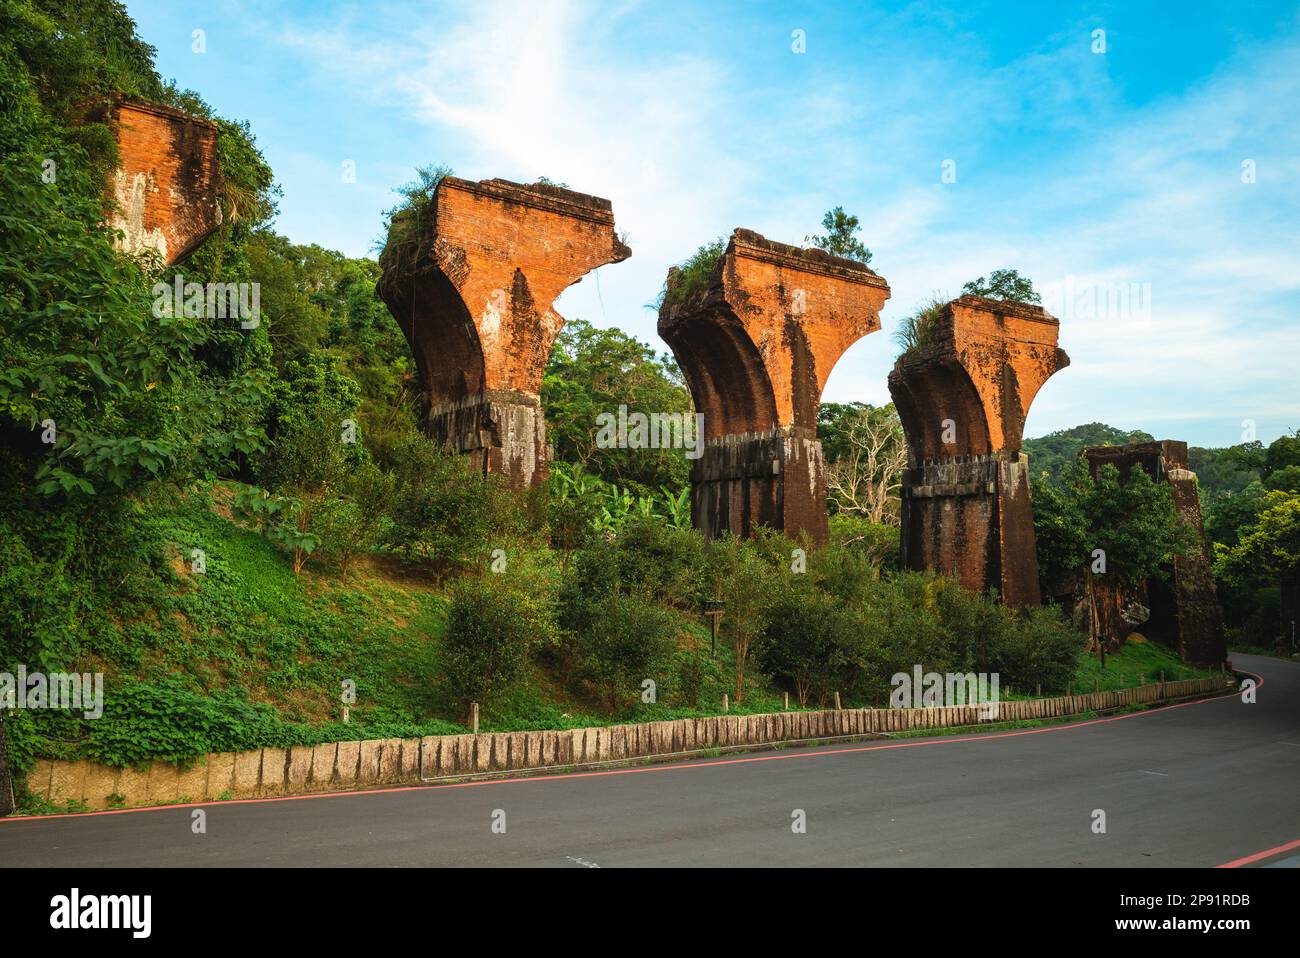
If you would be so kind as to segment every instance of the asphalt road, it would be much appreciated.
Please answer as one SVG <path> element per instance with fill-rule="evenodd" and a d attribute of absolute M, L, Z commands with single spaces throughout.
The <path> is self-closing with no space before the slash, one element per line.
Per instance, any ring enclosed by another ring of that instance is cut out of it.
<path fill-rule="evenodd" d="M 761 753 L 616 771 L 378 792 L 20 820 L 0 820 L 0 864 L 7 866 L 526 866 L 593 867 L 689 865 L 810 866 L 1211 866 L 1229 863 L 1291 866 L 1300 861 L 1300 664 L 1240 655 L 1234 663 L 1265 678 L 1254 705 L 1232 697 L 1064 726 L 940 739 L 912 739 Z M 194 808 L 206 813 L 206 834 L 193 834 Z M 1095 809 L 1105 812 L 1105 834 L 1094 833 Z M 807 831 L 795 833 L 796 810 L 802 810 Z"/>

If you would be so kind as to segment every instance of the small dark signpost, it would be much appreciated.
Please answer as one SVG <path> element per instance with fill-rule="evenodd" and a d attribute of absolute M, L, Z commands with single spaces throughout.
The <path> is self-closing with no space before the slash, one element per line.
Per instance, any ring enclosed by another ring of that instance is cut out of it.
<path fill-rule="evenodd" d="M 703 613 L 711 619 L 711 655 L 716 659 L 716 652 L 718 628 L 718 620 L 722 616 L 725 606 L 725 601 L 718 599 L 704 599 L 703 604 Z"/>

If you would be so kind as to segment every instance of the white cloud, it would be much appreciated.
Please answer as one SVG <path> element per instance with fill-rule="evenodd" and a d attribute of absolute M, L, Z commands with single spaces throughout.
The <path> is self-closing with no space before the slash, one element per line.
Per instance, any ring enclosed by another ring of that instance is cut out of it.
<path fill-rule="evenodd" d="M 963 281 L 1012 265 L 1041 283 L 1151 284 L 1154 312 L 1142 327 L 1063 315 L 1062 341 L 1075 363 L 1047 384 L 1036 403 L 1030 425 L 1039 431 L 1094 420 L 1202 421 L 1253 402 L 1261 419 L 1291 415 L 1290 358 L 1300 353 L 1295 223 L 1300 212 L 1300 131 L 1293 119 L 1300 92 L 1300 47 L 1294 35 L 1236 52 L 1195 88 L 1131 109 L 1111 81 L 1106 60 L 1088 53 L 1085 23 L 1004 64 L 987 64 L 976 34 L 961 34 L 964 58 L 933 47 L 914 9 L 881 18 L 876 35 L 890 38 L 850 60 L 818 56 L 825 39 L 813 34 L 798 82 L 769 77 L 717 41 L 693 42 L 691 24 L 681 23 L 679 42 L 668 42 L 652 8 L 629 4 L 610 14 L 588 3 L 480 4 L 469 15 L 368 16 L 364 34 L 350 21 L 283 30 L 280 41 L 314 69 L 379 104 L 398 104 L 425 127 L 440 153 L 420 157 L 402 144 L 412 163 L 452 162 L 460 175 L 530 180 L 542 174 L 612 200 L 620 228 L 628 231 L 635 256 L 568 291 L 556 306 L 567 315 L 620 326 L 661 348 L 649 310 L 667 268 L 704 242 L 741 224 L 786 241 L 800 242 L 830 206 L 842 205 L 862 218 L 875 266 L 892 284 L 884 331 L 851 349 L 831 378 L 825 398 L 882 400 L 894 348 L 887 337 L 899 318 L 936 292 L 957 295 Z M 958 159 L 958 184 L 939 184 L 940 162 Z M 1240 162 L 1249 157 L 1258 163 L 1258 183 L 1240 183 Z"/>

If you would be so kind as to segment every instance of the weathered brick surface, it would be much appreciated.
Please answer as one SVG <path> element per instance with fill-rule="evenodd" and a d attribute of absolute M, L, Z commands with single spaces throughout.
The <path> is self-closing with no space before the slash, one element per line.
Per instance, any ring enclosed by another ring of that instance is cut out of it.
<path fill-rule="evenodd" d="M 824 253 L 773 242 L 749 230 L 737 229 L 732 235 L 711 285 L 686 301 L 661 307 L 657 330 L 672 349 L 688 383 L 697 410 L 704 415 L 705 451 L 692 467 L 692 513 L 695 526 L 712 538 L 727 529 L 746 536 L 760 523 L 794 535 L 805 533 L 816 544 L 827 537 L 824 465 L 815 427 L 821 394 L 834 365 L 849 346 L 880 327 L 879 311 L 890 294 L 888 284 L 865 265 Z M 677 275 L 669 271 L 670 287 Z"/>
<path fill-rule="evenodd" d="M 426 427 L 431 435 L 454 450 L 471 456 L 482 471 L 503 473 L 517 487 L 538 483 L 545 476 L 545 430 L 538 397 L 549 351 L 565 320 L 551 307 L 558 295 L 593 269 L 628 258 L 631 251 L 616 236 L 611 204 L 606 200 L 543 184 L 522 185 L 498 179 L 473 182 L 447 176 L 438 185 L 428 223 L 408 223 L 415 240 L 412 247 L 390 246 L 381 258 L 385 269 L 378 290 L 410 342 L 422 381 Z"/>
<path fill-rule="evenodd" d="M 902 487 L 902 560 L 904 567 L 945 572 L 975 591 L 995 586 L 1005 603 L 1034 606 L 1040 599 L 1027 458 L 1020 452 L 1025 418 L 1036 392 L 1053 373 L 1069 364 L 1068 356 L 1058 346 L 1059 323 L 1039 307 L 966 296 L 947 304 L 928 342 L 899 359 L 889 377 L 889 388 L 907 436 L 909 459 Z"/>
<path fill-rule="evenodd" d="M 1215 666 L 1227 658 L 1225 631 L 1206 544 L 1195 474 L 1188 469 L 1188 451 L 1186 442 L 1167 440 L 1114 446 L 1090 447 L 1084 451 L 1093 477 L 1107 463 L 1115 466 L 1124 480 L 1137 465 L 1155 481 L 1169 484 L 1180 520 L 1195 532 L 1199 546 L 1191 555 L 1174 559 L 1168 583 L 1154 577 L 1134 590 L 1121 589 L 1104 576 L 1089 578 L 1093 607 L 1097 613 L 1093 631 L 1107 639 L 1112 648 L 1134 627 L 1123 620 L 1118 613 L 1133 600 L 1149 607 L 1150 620 L 1135 627 L 1147 636 L 1178 650 L 1185 662 Z"/>
<path fill-rule="evenodd" d="M 115 106 L 114 117 L 120 164 L 114 175 L 113 192 L 118 208 L 110 217 L 110 226 L 123 232 L 119 247 L 132 254 L 155 250 L 167 264 L 175 263 L 203 241 L 221 222 L 220 199 L 223 183 L 218 164 L 216 124 L 163 105 L 127 100 Z"/>

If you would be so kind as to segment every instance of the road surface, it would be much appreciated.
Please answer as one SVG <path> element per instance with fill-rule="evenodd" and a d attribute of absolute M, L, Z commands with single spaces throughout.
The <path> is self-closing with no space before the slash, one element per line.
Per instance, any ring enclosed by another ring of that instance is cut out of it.
<path fill-rule="evenodd" d="M 1240 655 L 1233 662 L 1265 679 L 1255 704 L 1243 704 L 1238 696 L 1044 729 L 785 750 L 611 771 L 459 785 L 21 820 L 0 820 L 0 862 L 7 866 L 532 866 L 577 867 L 662 866 L 1134 866 L 1297 865 L 1300 854 L 1300 663 Z M 206 834 L 193 833 L 194 810 L 206 814 Z M 1105 833 L 1093 829 L 1103 811 Z"/>

